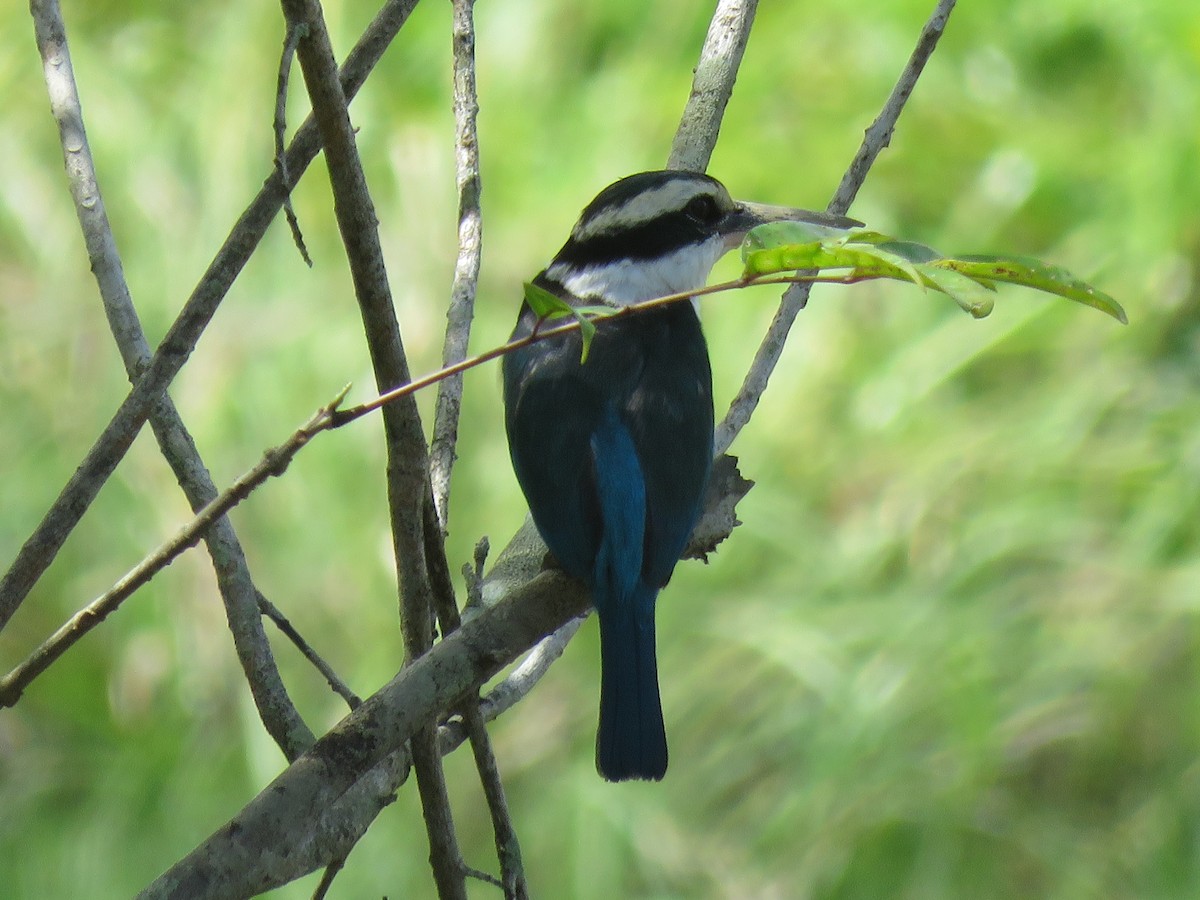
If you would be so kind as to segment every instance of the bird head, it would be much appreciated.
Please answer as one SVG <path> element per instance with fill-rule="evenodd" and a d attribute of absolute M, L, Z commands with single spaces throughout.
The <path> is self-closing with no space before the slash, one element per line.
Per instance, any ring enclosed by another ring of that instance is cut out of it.
<path fill-rule="evenodd" d="M 702 287 L 720 256 L 739 245 L 746 233 L 757 225 L 777 221 L 799 221 L 847 229 L 862 224 L 854 220 L 818 212 L 733 200 L 723 184 L 706 174 L 678 171 L 651 171 L 628 176 L 605 188 L 583 211 L 566 242 L 542 275 L 545 280 L 577 298 L 621 306 Z"/>

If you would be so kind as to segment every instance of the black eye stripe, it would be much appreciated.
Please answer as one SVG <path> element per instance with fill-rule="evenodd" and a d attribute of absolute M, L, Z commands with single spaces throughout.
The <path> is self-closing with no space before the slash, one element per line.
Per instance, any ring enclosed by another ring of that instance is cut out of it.
<path fill-rule="evenodd" d="M 637 174 L 618 181 L 604 190 L 584 209 L 569 239 L 551 263 L 576 268 L 602 265 L 623 260 L 646 260 L 659 258 L 688 247 L 705 243 L 719 234 L 722 220 L 733 206 L 720 183 L 708 176 L 695 173 L 658 171 Z"/>
<path fill-rule="evenodd" d="M 591 265 L 599 265 L 624 259 L 653 259 L 690 245 L 700 243 L 707 238 L 688 217 L 682 216 L 677 212 L 673 216 L 663 217 L 635 227 L 593 236 L 583 241 L 569 240 L 555 257 L 554 262 L 581 268 Z"/>

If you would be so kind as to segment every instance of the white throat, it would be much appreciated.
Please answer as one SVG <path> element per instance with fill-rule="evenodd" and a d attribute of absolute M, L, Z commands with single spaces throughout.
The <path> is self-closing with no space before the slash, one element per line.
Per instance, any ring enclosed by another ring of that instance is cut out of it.
<path fill-rule="evenodd" d="M 573 295 L 582 299 L 595 299 L 610 305 L 625 306 L 663 296 L 694 290 L 704 286 L 715 263 L 728 249 L 721 238 L 716 237 L 702 243 L 689 245 L 659 258 L 638 260 L 626 259 L 579 269 L 563 263 L 551 264 L 546 273 L 549 278 L 560 283 Z"/>

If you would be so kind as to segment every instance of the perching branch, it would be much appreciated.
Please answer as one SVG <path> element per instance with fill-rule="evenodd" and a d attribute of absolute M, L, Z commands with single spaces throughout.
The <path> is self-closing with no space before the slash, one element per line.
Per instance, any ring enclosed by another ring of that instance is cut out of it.
<path fill-rule="evenodd" d="M 564 624 L 580 621 L 591 609 L 584 585 L 555 570 L 544 570 L 545 548 L 539 541 L 518 539 L 500 555 L 481 588 L 484 604 L 460 628 L 369 699 L 316 745 L 307 759 L 290 768 L 230 822 L 143 892 L 142 898 L 246 896 L 297 879 L 344 852 L 346 831 L 360 835 L 383 804 L 370 798 L 382 798 L 404 781 L 404 741 L 421 722 L 447 708 L 533 644 L 540 635 L 560 631 Z M 686 556 L 701 556 L 736 525 L 731 505 L 749 489 L 729 457 L 724 457 L 715 467 L 702 518 Z M 506 707 L 504 685 L 520 679 L 521 666 L 481 704 L 488 716 Z M 440 752 L 449 753 L 461 740 L 461 731 L 452 725 L 440 729 Z M 319 812 L 315 828 L 305 827 L 315 810 Z M 370 767 L 380 753 L 386 759 Z M 329 806 L 330 797 L 343 798 Z"/>
<path fill-rule="evenodd" d="M 545 328 L 398 387 L 361 404 L 343 410 L 340 406 L 349 386 L 282 443 L 264 452 L 263 459 L 204 507 L 175 535 L 122 577 L 110 590 L 84 608 L 33 652 L 31 656 L 0 679 L 0 707 L 14 705 L 30 682 L 151 578 L 201 539 L 205 531 L 271 477 L 282 473 L 301 449 L 319 433 L 343 426 L 455 374 L 477 366 L 535 342 L 578 330 L 580 322 L 573 320 L 562 325 Z M 802 276 L 770 276 L 749 281 L 738 280 L 711 285 L 695 291 L 656 298 L 616 310 L 610 318 L 622 317 L 701 296 L 731 291 L 752 284 L 789 284 L 799 279 L 831 283 L 848 283 L 856 279 L 842 277 Z M 545 556 L 545 548 L 532 532 L 541 556 Z M 490 594 L 489 603 L 498 595 Z"/>
<path fill-rule="evenodd" d="M 845 214 L 879 152 L 889 143 L 896 123 L 925 65 L 941 37 L 956 0 L 940 0 L 923 28 L 913 51 L 882 111 L 865 133 L 863 141 L 826 210 L 832 214 Z M 781 355 L 788 335 L 798 313 L 806 304 L 812 286 L 799 283 L 785 291 L 778 310 L 762 341 L 743 383 L 714 435 L 715 451 L 718 455 L 725 452 L 753 414 Z"/>
<path fill-rule="evenodd" d="M 234 818 L 147 888 L 142 897 L 249 897 L 305 874 L 290 865 L 291 854 L 300 854 L 310 837 L 310 823 L 383 759 L 412 736 L 457 697 L 461 697 L 562 622 L 582 612 L 589 600 L 583 586 L 557 573 L 545 573 L 498 606 L 481 613 L 409 665 L 322 738 Z"/>
<path fill-rule="evenodd" d="M 383 804 L 367 802 L 403 782 L 403 745 L 422 725 L 447 710 L 539 640 L 590 611 L 590 599 L 584 585 L 556 570 L 544 570 L 545 549 L 539 542 L 518 540 L 501 554 L 481 589 L 487 607 L 472 614 L 459 628 L 410 665 L 345 718 L 233 818 L 139 895 L 143 899 L 184 897 L 190 900 L 251 896 L 301 877 L 344 852 L 343 831 L 360 835 Z M 731 463 L 717 466 L 699 531 L 710 536 L 735 525 L 730 509 L 716 500 L 746 491 Z M 457 728 L 441 729 L 440 751 L 444 753 L 456 746 Z M 699 555 L 712 549 L 711 538 L 691 544 L 687 555 Z M 501 709 L 504 703 L 490 698 L 483 703 L 484 710 Z M 342 802 L 348 803 L 344 816 L 337 814 Z"/>

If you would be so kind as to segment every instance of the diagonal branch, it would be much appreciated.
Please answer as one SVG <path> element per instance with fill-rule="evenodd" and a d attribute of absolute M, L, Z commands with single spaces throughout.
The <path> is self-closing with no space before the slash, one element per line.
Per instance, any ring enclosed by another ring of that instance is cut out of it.
<path fill-rule="evenodd" d="M 139 898 L 218 898 L 251 896 L 307 874 L 346 850 L 382 808 L 381 797 L 404 781 L 403 746 L 421 727 L 456 704 L 541 639 L 590 611 L 590 598 L 582 583 L 545 566 L 545 545 L 521 539 L 520 534 L 495 562 L 481 590 L 488 604 L 360 705 L 269 785 L 239 813 L 142 892 Z M 735 523 L 732 509 L 722 498 L 743 495 L 747 487 L 730 463 L 715 468 L 700 532 L 710 536 L 688 547 L 689 557 L 709 551 L 718 534 L 728 535 Z M 450 752 L 461 740 L 461 731 L 453 726 L 442 730 L 440 752 Z M 489 719 L 503 709 L 511 694 L 502 697 L 489 696 L 483 705 Z"/>
<path fill-rule="evenodd" d="M 756 13 L 757 0 L 720 0 L 712 18 L 694 75 L 691 92 L 673 142 L 667 168 L 701 172 L 705 171 L 716 143 L 723 115 L 730 98 Z"/>
<path fill-rule="evenodd" d="M 0 679 L 0 707 L 14 705 L 30 682 L 70 647 L 183 552 L 196 545 L 211 526 L 273 476 L 281 475 L 294 457 L 315 435 L 347 424 L 459 372 L 472 368 L 532 343 L 567 333 L 581 327 L 577 319 L 566 324 L 538 331 L 397 387 L 371 400 L 344 410 L 339 407 L 349 386 L 281 444 L 267 450 L 260 461 L 204 507 L 172 537 L 120 578 L 108 591 L 82 609 L 32 653 L 29 658 Z M 607 318 L 623 317 L 696 297 L 735 289 L 750 284 L 785 284 L 802 278 L 833 283 L 847 283 L 847 277 L 800 276 L 761 276 L 749 282 L 740 280 L 711 285 L 699 290 L 656 298 L 622 308 Z M 541 559 L 548 552 L 528 520 L 505 552 L 516 542 L 528 539 Z M 444 548 L 440 540 L 427 540 L 426 552 L 432 568 L 445 568 Z M 441 534 L 435 522 L 426 529 L 427 536 Z M 263 613 L 275 618 L 269 607 L 260 601 Z"/>
<path fill-rule="evenodd" d="M 944 30 L 957 0 L 938 0 L 918 39 L 917 44 L 881 112 L 865 133 L 863 141 L 826 210 L 831 213 L 845 214 L 879 153 L 889 143 L 897 121 Z M 806 304 L 811 288 L 809 284 L 797 283 L 785 291 L 778 310 L 762 341 L 748 372 L 726 415 L 717 428 L 714 442 L 717 454 L 725 452 L 753 414 L 781 355 L 791 328 L 799 312 Z"/>
<path fill-rule="evenodd" d="M 385 392 L 411 380 L 387 279 L 374 205 L 363 171 L 331 43 L 318 0 L 283 0 L 282 5 L 289 29 L 306 29 L 298 45 L 298 56 L 324 147 L 333 193 L 335 215 L 346 251 L 379 391 Z M 432 504 L 427 450 L 415 398 L 410 394 L 383 408 L 390 521 L 401 608 L 401 623 L 408 665 L 426 653 L 432 644 L 433 593 L 426 561 L 428 525 L 424 517 L 427 501 Z M 429 720 L 411 736 L 411 752 L 429 838 L 434 875 L 441 898 L 467 900 L 464 867 L 455 835 L 444 772 L 437 748 L 436 724 Z"/>
<path fill-rule="evenodd" d="M 6 624 L 52 561 L 131 445 L 150 412 L 150 407 L 165 391 L 186 360 L 238 274 L 245 265 L 288 194 L 275 170 L 239 219 L 135 385 L 25 544 L 0 582 L 0 629 Z M 388 0 L 351 52 L 341 73 L 345 95 L 353 97 L 416 5 L 417 0 Z M 287 170 L 297 180 L 321 147 L 312 117 L 298 131 L 286 155 Z"/>
<path fill-rule="evenodd" d="M 121 260 L 102 199 L 87 138 L 64 25 L 58 0 L 33 0 L 30 6 L 53 115 L 58 125 L 70 189 L 109 324 L 131 382 L 135 382 L 151 360 L 150 349 L 126 283 Z M 259 592 L 254 585 L 242 548 L 228 518 L 220 517 L 205 535 L 235 646 L 262 721 L 290 761 L 312 744 L 314 737 L 291 702 L 274 661 L 258 611 Z M 173 471 L 194 513 L 217 497 L 217 491 L 193 441 L 168 394 L 162 394 L 149 410 L 150 423 L 161 451 Z"/>
<path fill-rule="evenodd" d="M 447 367 L 466 358 L 478 282 L 482 247 L 481 187 L 477 127 L 478 103 L 475 72 L 475 34 L 473 16 L 474 0 L 455 0 L 453 33 L 455 140 L 456 179 L 458 191 L 458 235 L 459 247 L 449 305 L 442 363 Z M 441 527 L 447 523 L 451 472 L 455 460 L 463 381 L 460 374 L 440 382 L 436 402 L 430 464 L 430 474 Z"/>
<path fill-rule="evenodd" d="M 245 809 L 143 892 L 145 898 L 184 896 L 191 898 L 250 896 L 299 876 L 304 872 L 274 870 L 270 863 L 280 867 L 310 839 L 311 822 L 383 759 L 445 709 L 447 698 L 460 697 L 499 670 L 512 656 L 587 607 L 588 597 L 582 585 L 556 573 L 546 573 L 498 606 L 479 614 L 425 655 L 405 666 L 390 683 L 374 694 L 286 770 Z"/>
<path fill-rule="evenodd" d="M 74 615 L 23 662 L 0 680 L 0 707 L 14 705 L 30 682 L 47 668 L 71 646 L 118 608 L 122 602 L 186 549 L 196 545 L 214 523 L 270 476 L 281 474 L 297 451 L 317 433 L 328 428 L 333 411 L 341 400 L 341 396 L 323 408 L 284 444 L 267 452 L 259 463 L 198 512 L 190 522 L 122 578 L 107 592 Z"/>

